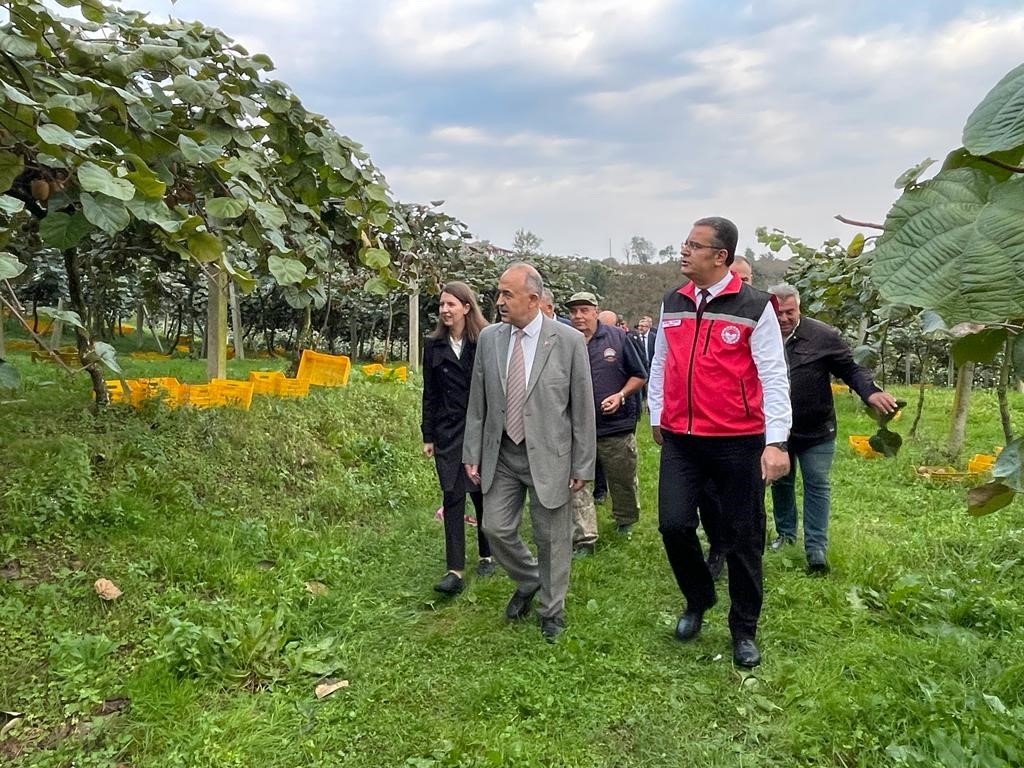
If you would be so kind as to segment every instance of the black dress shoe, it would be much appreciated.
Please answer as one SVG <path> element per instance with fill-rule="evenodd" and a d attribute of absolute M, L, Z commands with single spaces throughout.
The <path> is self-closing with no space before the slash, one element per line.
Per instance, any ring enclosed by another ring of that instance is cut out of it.
<path fill-rule="evenodd" d="M 721 577 L 725 564 L 725 556 L 722 552 L 713 550 L 709 554 L 707 560 L 707 566 L 713 580 L 717 581 Z"/>
<path fill-rule="evenodd" d="M 488 577 L 492 575 L 496 572 L 496 566 L 492 558 L 482 558 L 478 563 L 475 571 L 477 576 L 482 577 Z"/>
<path fill-rule="evenodd" d="M 701 631 L 704 611 L 694 611 L 686 610 L 679 619 L 676 626 L 675 633 L 676 638 L 682 642 L 687 642 L 696 638 Z"/>
<path fill-rule="evenodd" d="M 769 548 L 773 551 L 778 551 L 787 546 L 795 544 L 795 539 L 789 536 L 783 535 L 778 535 L 771 543 Z"/>
<path fill-rule="evenodd" d="M 564 619 L 560 616 L 544 617 L 540 620 L 541 627 L 541 632 L 545 640 L 550 643 L 555 643 L 557 636 L 564 630 Z"/>
<path fill-rule="evenodd" d="M 758 666 L 761 662 L 761 654 L 754 640 L 750 638 L 741 638 L 733 640 L 733 660 L 735 665 L 744 668 L 752 668 Z"/>
<path fill-rule="evenodd" d="M 522 619 L 529 613 L 533 598 L 540 588 L 539 584 L 537 587 L 525 592 L 516 591 L 508 602 L 506 610 L 506 618 L 511 621 Z"/>
<path fill-rule="evenodd" d="M 449 571 L 434 587 L 434 591 L 449 595 L 458 595 L 464 588 L 464 580 L 454 572 Z"/>

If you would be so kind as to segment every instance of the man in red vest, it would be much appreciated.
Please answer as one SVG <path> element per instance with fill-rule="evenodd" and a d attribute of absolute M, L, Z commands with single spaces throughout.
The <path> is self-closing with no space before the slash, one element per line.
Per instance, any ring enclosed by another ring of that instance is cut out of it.
<path fill-rule="evenodd" d="M 681 249 L 681 271 L 690 281 L 664 295 L 647 396 L 654 439 L 662 447 L 659 480 L 659 527 L 671 568 L 687 603 L 675 633 L 679 641 L 693 641 L 700 633 L 705 612 L 716 603 L 715 585 L 697 537 L 698 500 L 707 483 L 713 480 L 721 501 L 721 532 L 729 573 L 730 609 L 729 620 L 735 665 L 749 668 L 761 663 L 755 637 L 763 599 L 762 564 L 766 532 L 764 486 L 789 472 L 787 441 L 792 419 L 786 363 L 779 324 L 769 295 L 746 284 L 730 270 L 739 236 L 735 225 L 725 218 L 711 217 L 697 220 Z"/>

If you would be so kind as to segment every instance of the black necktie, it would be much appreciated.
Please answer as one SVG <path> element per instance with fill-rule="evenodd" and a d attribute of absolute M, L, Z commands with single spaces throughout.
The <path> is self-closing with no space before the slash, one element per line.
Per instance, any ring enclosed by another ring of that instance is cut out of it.
<path fill-rule="evenodd" d="M 698 289 L 700 296 L 700 300 L 697 309 L 696 317 L 698 324 L 705 310 L 709 295 L 708 291 L 704 289 Z"/>

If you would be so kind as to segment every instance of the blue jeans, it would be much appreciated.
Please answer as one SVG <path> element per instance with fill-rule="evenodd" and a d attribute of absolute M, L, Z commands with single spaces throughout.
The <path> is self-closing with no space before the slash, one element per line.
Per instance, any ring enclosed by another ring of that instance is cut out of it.
<path fill-rule="evenodd" d="M 778 536 L 796 540 L 797 526 L 797 513 L 795 483 L 797 463 L 802 474 L 804 490 L 803 499 L 804 534 L 805 551 L 810 559 L 823 560 L 827 549 L 830 508 L 830 488 L 829 475 L 834 455 L 835 441 L 827 441 L 796 453 L 790 452 L 791 468 L 788 475 L 775 481 L 771 486 L 775 527 Z"/>

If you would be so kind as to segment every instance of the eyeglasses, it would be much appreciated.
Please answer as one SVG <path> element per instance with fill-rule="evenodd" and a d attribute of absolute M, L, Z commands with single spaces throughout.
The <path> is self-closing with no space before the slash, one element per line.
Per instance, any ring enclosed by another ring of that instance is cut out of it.
<path fill-rule="evenodd" d="M 688 250 L 713 249 L 720 250 L 722 247 L 711 244 L 703 244 L 687 240 L 682 244 L 682 248 Z"/>

